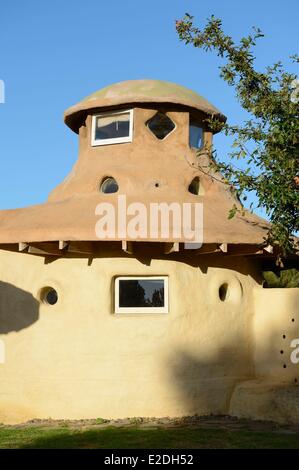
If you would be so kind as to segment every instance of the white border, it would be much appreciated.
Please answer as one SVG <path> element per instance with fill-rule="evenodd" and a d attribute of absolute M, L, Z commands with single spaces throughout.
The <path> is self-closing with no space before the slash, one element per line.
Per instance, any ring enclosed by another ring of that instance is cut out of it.
<path fill-rule="evenodd" d="M 138 313 L 145 313 L 143 314 L 152 313 L 169 313 L 169 304 L 168 281 L 168 276 L 162 275 L 160 276 L 120 276 L 115 278 L 114 283 L 114 289 L 115 295 L 114 302 L 115 314 Z M 119 281 L 122 280 L 164 280 L 164 307 L 119 307 Z"/>
<path fill-rule="evenodd" d="M 92 117 L 91 140 L 91 144 L 94 148 L 94 146 L 106 145 L 117 144 L 121 143 L 132 142 L 133 138 L 133 121 L 134 117 L 133 113 L 133 109 L 128 109 L 126 110 L 122 110 L 97 114 L 93 115 Z M 104 117 L 116 115 L 120 114 L 124 114 L 129 112 L 129 136 L 125 137 L 116 138 L 108 139 L 95 139 L 96 121 L 97 117 Z"/>
<path fill-rule="evenodd" d="M 146 125 L 147 130 L 148 130 L 153 138 L 161 142 L 165 141 L 177 128 L 177 125 L 175 121 L 166 113 L 160 112 L 162 111 L 157 111 L 152 117 L 147 120 Z M 158 113 L 163 114 L 171 120 L 175 127 L 162 139 L 159 139 L 149 127 L 148 122 L 155 117 Z"/>

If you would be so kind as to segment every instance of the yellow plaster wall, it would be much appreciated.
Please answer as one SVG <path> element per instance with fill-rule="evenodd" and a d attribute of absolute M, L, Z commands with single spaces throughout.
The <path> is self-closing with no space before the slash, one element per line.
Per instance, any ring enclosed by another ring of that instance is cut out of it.
<path fill-rule="evenodd" d="M 299 382 L 299 364 L 293 364 L 290 358 L 292 351 L 291 340 L 299 338 L 299 288 L 278 289 L 280 288 L 271 289 L 255 288 L 254 293 L 255 306 L 254 327 L 255 346 L 254 351 L 255 369 L 257 377 L 261 377 L 274 378 L 282 382 L 295 383 L 295 379 Z"/>
<path fill-rule="evenodd" d="M 146 265 L 134 258 L 121 255 L 93 259 L 91 264 L 86 258 L 64 258 L 45 264 L 43 258 L 30 255 L 0 251 L 0 338 L 5 343 L 6 362 L 0 365 L 0 422 L 14 423 L 36 418 L 115 418 L 141 416 L 176 416 L 213 413 L 227 413 L 232 392 L 237 382 L 248 379 L 253 375 L 251 322 L 253 315 L 252 287 L 256 284 L 249 274 L 250 268 L 243 259 L 234 258 L 227 262 L 206 254 L 197 262 L 174 258 L 154 259 Z M 113 314 L 113 278 L 117 275 L 169 275 L 170 314 L 118 315 Z M 45 286 L 51 286 L 58 290 L 59 300 L 55 306 L 47 306 L 38 301 L 38 291 Z M 218 289 L 223 282 L 228 282 L 230 290 L 226 301 L 219 300 Z"/>
<path fill-rule="evenodd" d="M 298 345 L 296 350 L 291 345 L 292 341 L 297 339 L 299 343 L 299 288 L 277 289 L 264 289 L 256 286 L 253 293 L 254 297 L 255 311 L 253 325 L 253 351 L 255 375 L 255 379 L 243 382 L 236 385 L 230 404 L 230 414 L 244 418 L 267 420 L 284 423 L 299 423 L 299 364 L 292 361 L 291 356 L 292 352 L 297 357 L 299 356 Z"/>

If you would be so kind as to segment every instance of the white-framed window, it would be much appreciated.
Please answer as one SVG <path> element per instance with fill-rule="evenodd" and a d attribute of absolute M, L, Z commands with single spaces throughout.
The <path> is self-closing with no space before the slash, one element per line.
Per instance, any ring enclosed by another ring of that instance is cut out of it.
<path fill-rule="evenodd" d="M 133 138 L 133 109 L 128 110 L 109 112 L 98 114 L 92 116 L 92 126 L 91 145 L 94 146 L 114 144 L 129 142 L 131 142 Z"/>
<path fill-rule="evenodd" d="M 115 292 L 115 313 L 119 314 L 126 313 L 168 313 L 169 309 L 168 290 L 168 276 L 149 276 L 145 277 L 139 276 L 121 276 L 115 278 L 115 284 L 114 288 Z"/>

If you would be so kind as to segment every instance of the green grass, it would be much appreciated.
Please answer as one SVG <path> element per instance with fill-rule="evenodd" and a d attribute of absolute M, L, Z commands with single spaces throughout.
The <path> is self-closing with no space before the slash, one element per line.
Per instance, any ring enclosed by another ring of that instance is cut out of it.
<path fill-rule="evenodd" d="M 99 429 L 75 430 L 66 426 L 56 427 L 29 427 L 18 428 L 0 427 L 0 448 L 42 448 L 46 449 L 81 448 L 92 448 L 119 449 L 142 448 L 146 449 L 163 448 L 177 449 L 182 448 L 190 449 L 195 448 L 246 448 L 250 449 L 259 448 L 273 448 L 299 449 L 299 433 L 261 432 L 239 430 L 190 428 L 185 427 L 171 428 L 143 429 L 137 426 L 131 427 L 116 427 L 110 426 Z"/>

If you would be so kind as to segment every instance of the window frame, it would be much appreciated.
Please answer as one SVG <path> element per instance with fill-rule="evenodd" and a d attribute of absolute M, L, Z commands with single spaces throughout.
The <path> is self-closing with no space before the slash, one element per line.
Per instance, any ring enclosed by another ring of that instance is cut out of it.
<path fill-rule="evenodd" d="M 198 119 L 193 116 L 195 115 L 189 114 L 189 119 L 188 136 L 188 140 L 189 148 L 195 150 L 201 150 L 204 148 L 205 144 L 205 128 L 203 123 L 201 119 Z M 194 122 L 193 127 L 195 127 L 195 123 L 198 122 L 198 126 L 196 123 L 197 127 L 198 127 L 202 129 L 202 142 L 200 147 L 195 147 L 190 145 L 190 127 L 192 126 L 191 122 L 193 121 Z"/>
<path fill-rule="evenodd" d="M 114 278 L 114 313 L 118 315 L 127 314 L 133 314 L 163 313 L 169 313 L 169 283 L 167 275 L 153 276 L 141 276 L 137 275 L 135 276 L 118 276 Z M 164 280 L 164 307 L 119 307 L 119 280 Z"/>
<path fill-rule="evenodd" d="M 173 133 L 176 131 L 177 127 L 177 125 L 175 121 L 169 116 L 167 112 L 162 112 L 161 110 L 157 110 L 155 114 L 146 121 L 145 125 L 147 129 L 147 130 L 154 139 L 158 141 L 163 142 Z M 154 118 L 159 113 L 164 115 L 169 118 L 174 125 L 174 127 L 163 139 L 159 139 L 155 134 L 150 128 L 148 124 L 150 120 Z"/>
<path fill-rule="evenodd" d="M 91 146 L 93 147 L 97 146 L 124 143 L 132 142 L 133 138 L 133 130 L 134 116 L 133 109 L 127 109 L 125 110 L 109 111 L 102 113 L 92 114 L 91 139 Z M 122 114 L 127 114 L 125 113 L 129 113 L 129 135 L 125 137 L 112 138 L 108 139 L 102 139 L 100 140 L 95 138 L 96 124 L 97 118 L 101 117 L 105 117 Z"/>

